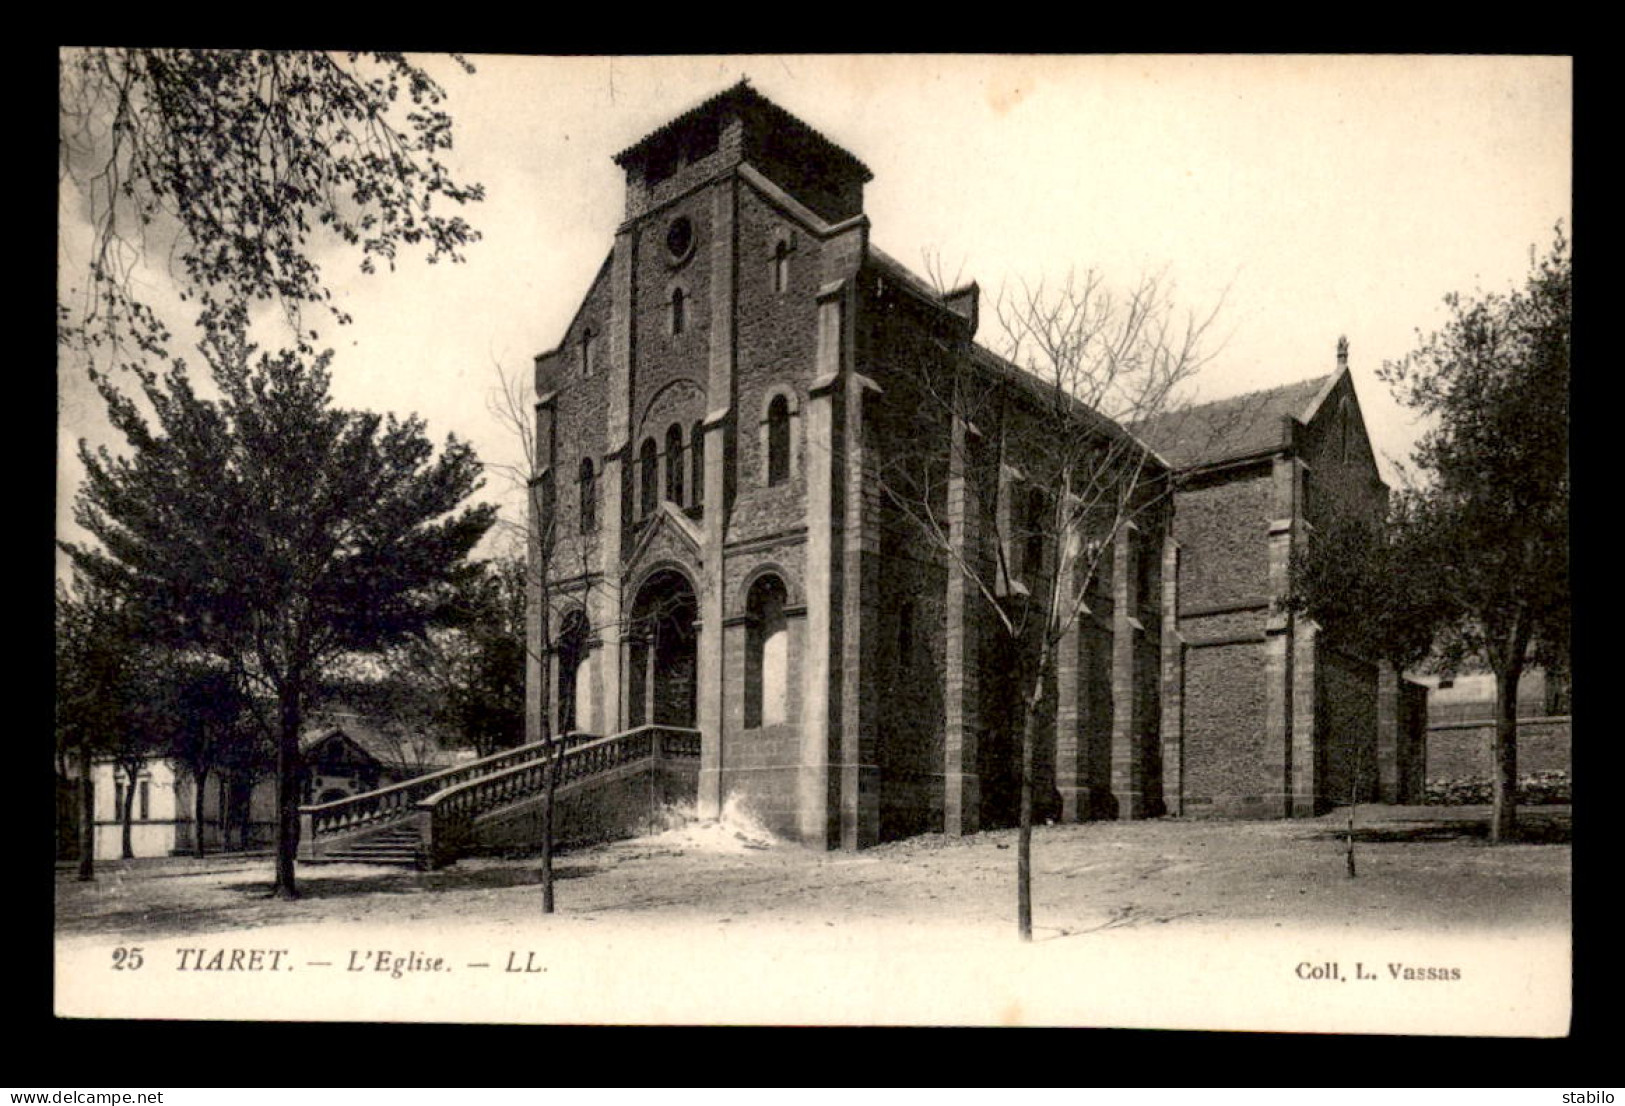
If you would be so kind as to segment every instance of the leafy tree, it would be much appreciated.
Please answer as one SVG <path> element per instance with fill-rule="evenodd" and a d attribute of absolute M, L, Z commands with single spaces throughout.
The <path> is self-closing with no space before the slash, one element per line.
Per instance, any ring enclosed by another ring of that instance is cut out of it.
<path fill-rule="evenodd" d="M 523 743 L 524 731 L 526 566 L 523 560 L 507 557 L 485 563 L 470 604 L 470 620 L 464 632 L 471 646 L 452 703 L 457 732 L 483 755 Z"/>
<path fill-rule="evenodd" d="M 1423 662 L 1429 655 L 1448 611 L 1441 597 L 1440 565 L 1428 500 L 1414 492 L 1403 491 L 1389 499 L 1385 517 L 1372 518 L 1342 513 L 1322 522 L 1308 542 L 1297 547 L 1291 568 L 1291 588 L 1285 606 L 1314 620 L 1333 643 L 1358 657 L 1386 661 L 1400 674 Z M 1347 875 L 1355 877 L 1354 824 L 1362 753 L 1357 748 L 1350 778 L 1346 848 Z"/>
<path fill-rule="evenodd" d="M 424 68 L 398 53 L 336 54 L 302 51 L 73 48 L 59 57 L 59 178 L 63 194 L 91 228 L 88 264 L 79 278 L 68 277 L 58 297 L 58 341 L 70 346 L 164 357 L 171 336 L 165 319 L 138 291 L 137 271 L 145 259 L 168 258 L 167 272 L 208 330 L 244 303 L 275 302 L 285 307 L 302 340 L 316 334 L 299 316 L 302 305 L 321 304 L 340 322 L 349 321 L 333 300 L 316 253 L 323 246 L 359 248 L 366 273 L 381 261 L 392 268 L 402 247 L 424 247 L 430 260 L 453 259 L 479 235 L 449 208 L 482 199 L 482 188 L 456 183 L 441 159 L 452 146 L 452 120 L 444 109 L 445 93 Z"/>
<path fill-rule="evenodd" d="M 77 576 L 72 587 L 58 586 L 57 605 L 58 746 L 72 745 L 79 763 L 82 810 L 80 879 L 93 879 L 94 823 L 92 768 L 97 759 L 109 761 L 115 786 L 114 812 L 121 825 L 121 857 L 133 858 L 133 818 L 140 775 L 161 742 L 160 721 L 150 694 L 155 666 L 152 650 L 144 646 L 125 602 Z"/>
<path fill-rule="evenodd" d="M 1423 662 L 1429 656 L 1446 610 L 1440 592 L 1441 585 L 1428 500 L 1416 493 L 1403 491 L 1390 497 L 1386 516 L 1377 520 L 1343 513 L 1324 522 L 1316 530 L 1311 541 L 1299 546 L 1292 566 L 1292 589 L 1285 606 L 1312 618 L 1336 642 L 1354 655 L 1386 661 L 1402 672 Z"/>
<path fill-rule="evenodd" d="M 275 890 L 280 897 L 294 897 L 300 730 L 307 701 L 328 667 L 340 656 L 381 651 L 444 616 L 443 586 L 472 572 L 466 557 L 492 524 L 493 507 L 461 505 L 481 484 L 479 463 L 469 446 L 450 437 L 437 457 L 422 420 L 335 408 L 329 393 L 328 353 L 308 362 L 296 353 L 254 356 L 240 313 L 228 328 L 207 335 L 201 347 L 220 399 L 200 397 L 184 363 L 178 362 L 162 377 L 138 368 L 144 399 L 157 421 L 151 426 L 140 405 L 104 379 L 100 384 L 112 424 L 129 443 L 126 457 L 80 443 L 87 477 L 75 503 L 75 519 L 100 545 L 62 544 L 89 581 L 124 599 L 154 641 L 218 656 L 248 689 L 267 729 L 277 735 L 278 824 Z"/>
<path fill-rule="evenodd" d="M 1568 421 L 1572 280 L 1571 248 L 1559 225 L 1549 254 L 1534 255 L 1523 288 L 1471 298 L 1448 294 L 1449 321 L 1402 360 L 1385 365 L 1381 375 L 1402 402 L 1435 420 L 1415 449 L 1413 462 L 1427 480 L 1418 509 L 1434 563 L 1439 614 L 1438 662 L 1448 670 L 1470 660 L 1486 663 L 1497 681 L 1491 840 L 1507 840 L 1516 833 L 1517 691 L 1522 674 L 1532 662 L 1566 667 L 1570 618 Z"/>
<path fill-rule="evenodd" d="M 473 749 L 482 757 L 522 743 L 524 736 L 524 563 L 511 557 L 500 557 L 475 563 L 475 571 L 455 588 L 445 589 L 446 622 L 415 634 L 388 650 L 369 671 L 353 673 L 332 691 L 333 696 L 407 731 L 440 733 L 446 742 Z"/>
<path fill-rule="evenodd" d="M 204 856 L 205 786 L 211 775 L 218 775 L 224 787 L 231 766 L 251 756 L 259 744 L 259 729 L 253 718 L 247 696 L 233 670 L 208 658 L 173 651 L 161 660 L 150 692 L 160 723 L 161 747 L 171 758 L 186 767 L 193 786 L 194 856 Z M 227 827 L 220 825 L 223 845 Z"/>
<path fill-rule="evenodd" d="M 122 667 L 127 682 L 120 697 L 123 703 L 118 726 L 107 735 L 107 749 L 112 761 L 116 800 L 115 805 L 121 828 L 121 858 L 133 859 L 133 822 L 142 773 L 147 769 L 151 757 L 162 749 L 163 741 L 160 713 L 150 695 L 153 654 L 144 650 L 132 650 Z"/>
<path fill-rule="evenodd" d="M 525 562 L 514 557 L 501 557 L 480 563 L 480 569 L 454 599 L 456 622 L 449 630 L 417 638 L 407 646 L 408 656 L 441 685 L 442 721 L 464 743 L 484 755 L 522 743 L 524 735 Z"/>
<path fill-rule="evenodd" d="M 138 707 L 138 682 L 135 673 L 132 626 L 117 598 L 77 573 L 71 584 L 57 583 L 55 621 L 56 699 L 55 728 L 59 751 L 71 751 L 78 767 L 79 880 L 94 879 L 95 815 L 92 786 L 94 761 L 115 747 L 116 735 L 134 730 Z"/>

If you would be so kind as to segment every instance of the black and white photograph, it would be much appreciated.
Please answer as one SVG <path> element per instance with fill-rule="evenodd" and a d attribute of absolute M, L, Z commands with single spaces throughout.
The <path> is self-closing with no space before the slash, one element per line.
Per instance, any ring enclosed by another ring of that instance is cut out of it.
<path fill-rule="evenodd" d="M 76 47 L 58 51 L 54 1013 L 69 1018 L 585 1025 L 1029 1026 L 1521 1038 L 1569 1034 L 1573 972 L 1569 485 L 1574 61 L 1523 55 L 835 55 L 569 56 Z"/>

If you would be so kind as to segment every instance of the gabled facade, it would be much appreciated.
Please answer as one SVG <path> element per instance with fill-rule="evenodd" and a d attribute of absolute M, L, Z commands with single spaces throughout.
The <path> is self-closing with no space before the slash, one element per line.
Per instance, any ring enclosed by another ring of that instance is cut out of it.
<path fill-rule="evenodd" d="M 1190 816 L 1286 817 L 1318 814 L 1337 801 L 1421 801 L 1423 699 L 1385 664 L 1337 650 L 1309 619 L 1285 611 L 1293 555 L 1335 514 L 1381 518 L 1387 501 L 1347 363 L 1347 343 L 1339 342 L 1335 373 L 1170 414 L 1143 429 L 1149 441 L 1179 470 L 1172 533 L 1175 546 L 1177 647 L 1165 685 L 1182 700 L 1168 710 L 1169 811 Z"/>
<path fill-rule="evenodd" d="M 861 199 L 870 172 L 855 158 L 741 83 L 688 112 L 615 157 L 626 174 L 626 220 L 559 345 L 535 359 L 538 470 L 532 482 L 532 612 L 527 728 L 610 734 L 653 723 L 701 733 L 700 810 L 712 814 L 737 795 L 775 830 L 816 846 L 853 848 L 932 829 L 958 834 L 1014 820 L 1015 761 L 1003 657 L 982 597 L 951 560 L 989 561 L 1010 537 L 1024 457 L 982 447 L 979 427 L 931 403 L 930 374 L 943 367 L 983 380 L 1015 421 L 1041 399 L 1030 377 L 976 345 L 977 286 L 938 293 L 872 245 Z M 1264 626 L 1295 528 L 1311 517 L 1302 473 L 1320 464 L 1327 503 L 1379 503 L 1380 485 L 1354 462 L 1329 463 L 1327 451 L 1370 457 L 1345 371 L 1273 423 L 1274 437 L 1241 454 L 1170 461 L 1200 477 L 1191 492 L 1124 530 L 1084 618 L 1064 644 L 1037 766 L 1041 818 L 1142 817 L 1206 806 L 1225 814 L 1295 814 L 1333 772 L 1284 761 L 1292 739 L 1270 728 L 1304 705 L 1261 671 L 1312 638 Z M 1185 690 L 1188 666 L 1210 681 L 1209 653 L 1191 664 L 1185 634 L 1215 635 L 1224 614 L 1255 616 L 1259 694 L 1242 724 L 1259 777 L 1228 783 L 1208 769 L 1225 717 L 1210 718 Z M 900 473 L 928 474 L 933 513 L 946 521 L 953 555 L 927 541 L 885 488 Z M 1228 495 L 1248 500 L 1233 538 L 1209 541 L 1199 520 Z M 1054 553 L 1014 543 L 1006 601 L 1020 599 L 1022 566 Z M 1214 562 L 1234 546 L 1252 575 L 1228 584 Z M 1079 405 L 1078 434 L 1126 433 Z M 1192 784 L 1237 801 L 1187 803 Z M 1334 684 L 1308 661 L 1291 677 Z M 1350 425 L 1358 444 L 1335 445 L 1336 426 Z M 1249 483 L 1227 494 L 1230 463 Z M 1186 503 L 1198 521 L 1180 528 Z"/>

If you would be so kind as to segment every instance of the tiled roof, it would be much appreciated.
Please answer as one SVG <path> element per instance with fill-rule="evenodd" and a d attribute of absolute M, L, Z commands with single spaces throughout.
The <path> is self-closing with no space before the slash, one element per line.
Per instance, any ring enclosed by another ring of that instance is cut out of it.
<path fill-rule="evenodd" d="M 301 749 L 306 751 L 337 733 L 341 733 L 383 765 L 393 767 L 449 767 L 457 761 L 456 752 L 441 747 L 432 736 L 420 733 L 402 734 L 398 737 L 386 733 L 379 727 L 358 715 L 346 712 L 325 712 L 319 724 L 306 731 L 301 738 Z"/>
<path fill-rule="evenodd" d="M 1283 442 L 1282 416 L 1303 418 L 1331 378 L 1327 375 L 1168 412 L 1135 426 L 1135 431 L 1174 466 L 1183 467 L 1204 465 L 1264 452 Z"/>
<path fill-rule="evenodd" d="M 785 129 L 802 131 L 841 157 L 867 181 L 873 178 L 871 171 L 854 155 L 781 107 L 754 90 L 745 79 L 720 92 L 693 108 L 682 113 L 614 156 L 614 162 L 623 167 L 656 142 L 708 115 L 729 107 L 737 109 L 756 108 L 773 117 L 776 125 Z"/>

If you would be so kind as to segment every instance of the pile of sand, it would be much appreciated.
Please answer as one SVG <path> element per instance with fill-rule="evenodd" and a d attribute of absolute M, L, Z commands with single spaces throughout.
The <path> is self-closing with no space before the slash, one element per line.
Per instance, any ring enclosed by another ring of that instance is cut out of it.
<path fill-rule="evenodd" d="M 715 854 L 738 854 L 750 850 L 762 850 L 776 847 L 780 842 L 737 796 L 730 796 L 717 819 L 700 818 L 693 803 L 664 808 L 659 817 L 663 828 L 653 834 L 637 839 L 639 845 Z"/>

